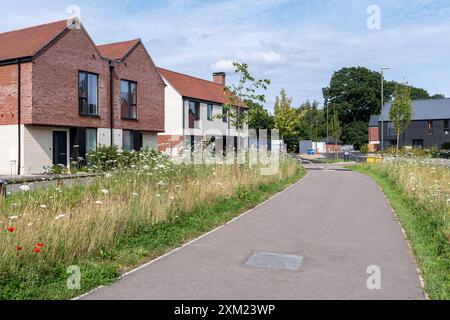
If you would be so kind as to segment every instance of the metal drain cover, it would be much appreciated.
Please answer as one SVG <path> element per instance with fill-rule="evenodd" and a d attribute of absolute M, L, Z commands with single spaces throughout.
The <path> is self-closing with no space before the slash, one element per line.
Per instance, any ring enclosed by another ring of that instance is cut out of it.
<path fill-rule="evenodd" d="M 285 270 L 296 271 L 300 270 L 303 260 L 303 256 L 291 255 L 287 255 L 274 253 L 262 252 L 255 253 L 246 263 L 245 266 L 249 267 L 271 269 L 276 269 Z"/>

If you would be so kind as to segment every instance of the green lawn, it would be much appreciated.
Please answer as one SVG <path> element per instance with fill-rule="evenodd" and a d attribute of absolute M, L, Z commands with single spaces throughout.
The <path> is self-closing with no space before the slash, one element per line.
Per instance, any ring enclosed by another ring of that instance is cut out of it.
<path fill-rule="evenodd" d="M 449 240 L 443 230 L 442 226 L 446 224 L 444 216 L 430 212 L 429 208 L 418 205 L 414 199 L 407 195 L 403 189 L 376 166 L 367 165 L 349 167 L 356 171 L 370 176 L 381 186 L 390 202 L 407 234 L 420 267 L 425 281 L 425 289 L 431 299 L 436 300 L 450 300 L 450 247 Z"/>
<path fill-rule="evenodd" d="M 293 176 L 277 183 L 263 184 L 252 190 L 227 198 L 220 198 L 213 206 L 207 205 L 201 206 L 196 212 L 188 213 L 171 219 L 159 224 L 151 226 L 137 234 L 123 238 L 111 249 L 102 250 L 101 256 L 80 263 L 81 273 L 81 290 L 68 290 L 66 284 L 68 277 L 65 266 L 51 270 L 44 274 L 28 268 L 26 272 L 18 273 L 4 277 L 0 277 L 0 300 L 29 299 L 69 299 L 91 290 L 101 285 L 107 285 L 113 283 L 122 273 L 164 254 L 177 247 L 217 227 L 222 225 L 249 209 L 257 205 L 296 182 L 306 174 L 305 170 L 299 166 L 298 172 Z"/>

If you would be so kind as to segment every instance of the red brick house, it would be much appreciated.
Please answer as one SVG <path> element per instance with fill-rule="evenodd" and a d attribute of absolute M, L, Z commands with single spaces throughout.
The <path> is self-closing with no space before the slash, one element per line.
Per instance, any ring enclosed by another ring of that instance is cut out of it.
<path fill-rule="evenodd" d="M 47 24 L 0 34 L 0 174 L 20 174 L 41 173 L 44 166 L 59 164 L 70 166 L 71 159 L 77 159 L 100 145 L 116 145 L 125 149 L 156 148 L 158 132 L 164 131 L 164 82 L 144 46 L 140 40 L 97 46 L 82 25 L 76 20 L 64 21 Z"/>

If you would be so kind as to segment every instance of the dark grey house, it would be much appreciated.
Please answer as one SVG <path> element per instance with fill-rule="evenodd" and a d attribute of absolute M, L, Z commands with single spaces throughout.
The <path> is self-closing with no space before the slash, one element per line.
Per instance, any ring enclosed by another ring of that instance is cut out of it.
<path fill-rule="evenodd" d="M 444 99 L 413 100 L 413 120 L 407 129 L 400 137 L 399 143 L 401 147 L 409 146 L 419 148 L 427 148 L 436 147 L 440 148 L 445 143 L 450 143 L 450 98 Z M 396 146 L 397 142 L 397 137 L 389 118 L 389 113 L 392 103 L 386 103 L 379 120 L 380 130 L 380 142 L 381 140 L 381 121 L 383 121 L 384 139 L 384 147 Z"/>

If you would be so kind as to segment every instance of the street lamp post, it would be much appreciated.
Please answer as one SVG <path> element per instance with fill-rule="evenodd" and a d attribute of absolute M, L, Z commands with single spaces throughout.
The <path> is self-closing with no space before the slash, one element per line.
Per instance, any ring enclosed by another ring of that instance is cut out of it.
<path fill-rule="evenodd" d="M 382 155 L 384 152 L 384 122 L 383 118 L 384 106 L 384 72 L 385 70 L 389 70 L 391 68 L 386 67 L 382 67 L 381 70 L 381 147 Z"/>

